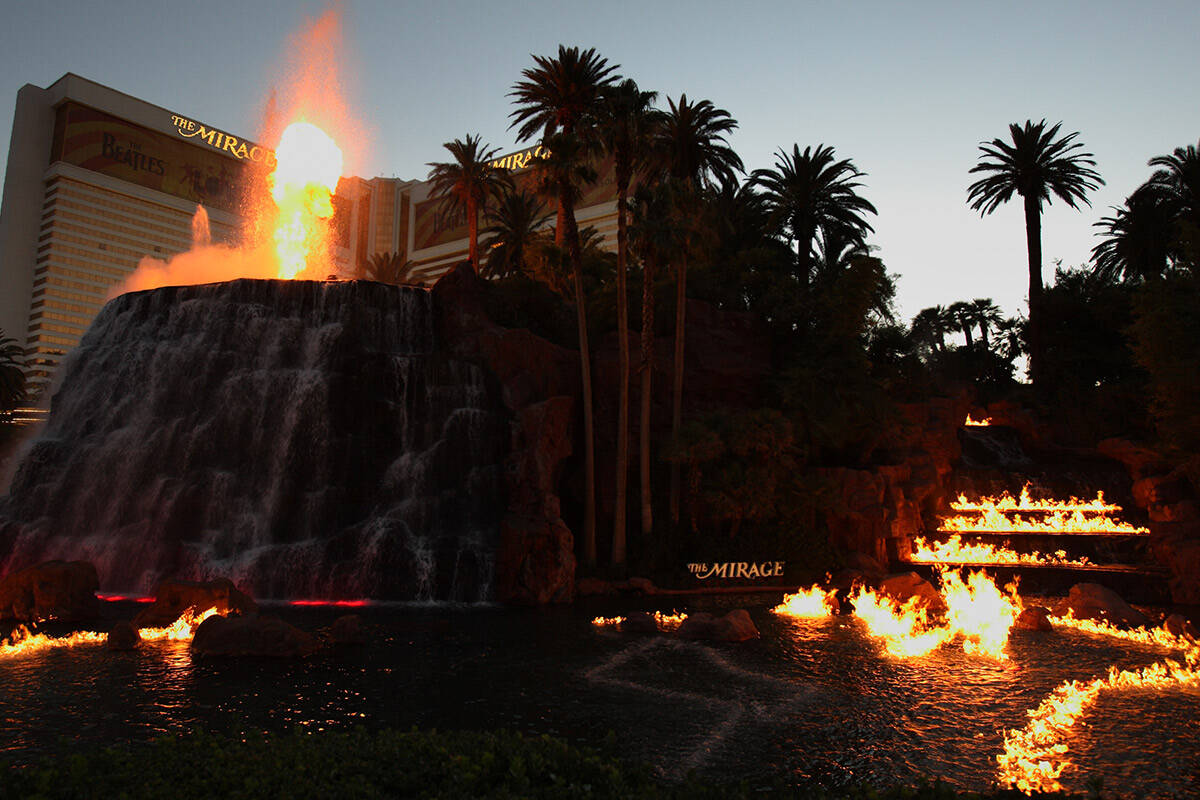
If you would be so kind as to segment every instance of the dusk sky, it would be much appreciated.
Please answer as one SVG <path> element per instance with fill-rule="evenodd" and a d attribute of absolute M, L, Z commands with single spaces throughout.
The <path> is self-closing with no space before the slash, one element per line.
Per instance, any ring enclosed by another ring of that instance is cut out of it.
<path fill-rule="evenodd" d="M 712 100 L 741 123 L 731 142 L 750 170 L 772 166 L 776 149 L 825 143 L 866 173 L 862 194 L 879 209 L 872 241 L 890 271 L 899 275 L 898 309 L 905 320 L 925 306 L 990 296 L 1010 315 L 1023 307 L 1027 283 L 1022 209 L 1015 201 L 983 220 L 964 202 L 981 141 L 1007 135 L 1008 123 L 1045 119 L 1079 135 L 1107 183 L 1079 214 L 1058 201 L 1043 215 L 1045 274 L 1052 277 L 1054 258 L 1072 266 L 1086 261 L 1097 240 L 1092 225 L 1150 175 L 1146 160 L 1200 140 L 1200 96 L 1194 88 L 1200 69 L 1200 4 L 1193 0 L 1149 2 L 910 3 L 692 2 L 374 2 L 348 0 L 342 4 L 347 101 L 369 136 L 351 167 L 360 176 L 426 177 L 426 162 L 444 159 L 441 143 L 474 132 L 505 152 L 515 148 L 506 94 L 535 54 L 553 54 L 560 43 L 595 48 L 645 89 Z M 318 2 L 19 2 L 4 0 L 0 46 L 0 139 L 6 149 L 17 90 L 25 83 L 47 86 L 69 71 L 244 137 L 254 138 L 269 87 L 284 77 L 289 37 L 328 6 Z"/>

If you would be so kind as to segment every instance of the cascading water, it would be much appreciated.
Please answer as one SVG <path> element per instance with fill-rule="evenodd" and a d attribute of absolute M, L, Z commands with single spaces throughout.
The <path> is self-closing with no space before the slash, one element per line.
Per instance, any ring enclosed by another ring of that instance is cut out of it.
<path fill-rule="evenodd" d="M 226 575 L 259 597 L 477 600 L 489 597 L 503 489 L 502 462 L 508 446 L 507 418 L 480 368 L 438 352 L 428 292 L 374 283 L 240 280 L 227 283 L 166 288 L 122 295 L 105 306 L 70 361 L 45 430 L 23 462 L 0 509 L 0 575 L 46 558 L 86 559 L 97 565 L 104 588 L 147 591 L 164 576 L 199 578 Z"/>

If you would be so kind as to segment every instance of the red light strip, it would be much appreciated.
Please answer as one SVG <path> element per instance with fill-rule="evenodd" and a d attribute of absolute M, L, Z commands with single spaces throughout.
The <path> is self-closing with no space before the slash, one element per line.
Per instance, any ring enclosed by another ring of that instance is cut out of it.
<path fill-rule="evenodd" d="M 346 607 L 364 607 L 370 605 L 371 601 L 367 600 L 293 600 L 288 603 L 293 606 L 323 606 Z"/>

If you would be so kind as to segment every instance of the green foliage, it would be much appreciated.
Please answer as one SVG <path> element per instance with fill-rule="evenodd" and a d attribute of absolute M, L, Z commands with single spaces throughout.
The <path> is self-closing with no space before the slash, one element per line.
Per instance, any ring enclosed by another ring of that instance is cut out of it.
<path fill-rule="evenodd" d="M 0 413 L 6 414 L 25 401 L 26 395 L 24 371 L 25 359 L 24 352 L 15 339 L 5 336 L 3 330 L 0 330 Z"/>
<path fill-rule="evenodd" d="M 1133 349 L 1138 362 L 1148 372 L 1151 407 L 1160 438 L 1169 449 L 1195 454 L 1200 451 L 1200 363 L 1200 277 L 1190 273 L 1181 273 L 1146 285 L 1137 296 L 1132 327 Z"/>
<path fill-rule="evenodd" d="M 28 800 L 92 798 L 114 800 L 216 798 L 239 800 L 246 798 L 345 798 L 349 800 L 385 798 L 668 798 L 680 800 L 759 797 L 766 788 L 772 797 L 826 800 L 1014 800 L 1031 796 L 1013 789 L 963 794 L 940 782 L 880 789 L 861 787 L 829 791 L 780 783 L 770 788 L 735 784 L 717 784 L 692 777 L 674 785 L 654 781 L 649 771 L 548 736 L 525 737 L 515 733 L 363 731 L 311 733 L 299 730 L 278 736 L 224 736 L 200 733 L 133 746 L 72 754 L 25 768 L 6 767 L 0 797 Z M 1070 796 L 1056 793 L 1033 795 L 1044 798 Z"/>

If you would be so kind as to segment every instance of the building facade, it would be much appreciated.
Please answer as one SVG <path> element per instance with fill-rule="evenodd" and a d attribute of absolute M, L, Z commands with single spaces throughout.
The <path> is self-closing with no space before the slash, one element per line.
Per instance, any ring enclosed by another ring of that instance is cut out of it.
<path fill-rule="evenodd" d="M 0 211 L 0 330 L 20 343 L 26 354 L 28 387 L 33 395 L 45 394 L 59 363 L 73 349 L 110 294 L 147 256 L 164 260 L 192 247 L 192 221 L 199 205 L 207 212 L 212 243 L 236 243 L 243 227 L 246 201 L 254 181 L 263 181 L 274 157 L 269 148 L 70 73 L 46 88 L 26 84 L 18 93 Z M 427 181 L 347 177 L 340 180 L 334 200 L 334 270 L 343 277 L 355 277 L 370 255 L 393 254 L 412 264 L 412 278 L 429 284 L 468 255 L 466 218 L 446 219 Z M 601 165 L 599 180 L 589 188 L 576 207 L 579 225 L 595 227 L 608 247 L 616 248 L 615 188 L 611 165 Z M 527 148 L 496 159 L 495 167 L 509 170 L 518 184 L 528 181 L 537 148 Z"/>

